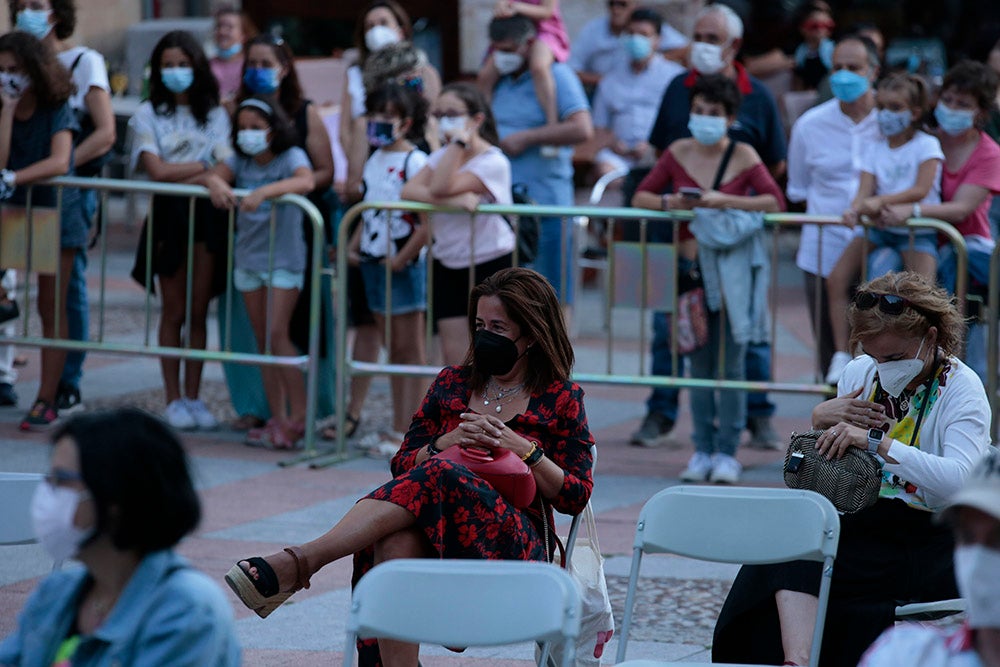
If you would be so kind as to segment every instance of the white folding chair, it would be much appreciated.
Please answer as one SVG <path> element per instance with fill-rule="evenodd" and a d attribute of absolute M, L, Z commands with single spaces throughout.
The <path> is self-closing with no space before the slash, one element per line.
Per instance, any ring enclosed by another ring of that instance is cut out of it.
<path fill-rule="evenodd" d="M 365 574 L 355 587 L 348 619 L 343 666 L 353 665 L 356 639 L 376 637 L 411 642 L 423 642 L 449 646 L 493 646 L 533 641 L 558 642 L 573 647 L 579 632 L 581 609 L 580 596 L 571 575 L 557 566 L 541 562 L 469 560 L 399 559 L 381 563 Z M 570 667 L 575 661 L 574 651 L 564 651 L 563 667 Z"/>
<path fill-rule="evenodd" d="M 803 490 L 735 487 L 700 487 L 678 486 L 660 491 L 644 504 L 638 519 L 616 663 L 624 662 L 640 566 L 643 553 L 669 553 L 709 561 L 748 564 L 764 564 L 803 559 L 821 561 L 823 565 L 810 665 L 816 667 L 818 663 L 833 565 L 839 538 L 840 527 L 837 512 L 829 500 L 817 493 Z"/>
<path fill-rule="evenodd" d="M 928 602 L 913 603 L 897 606 L 895 610 L 895 620 L 920 621 L 935 620 L 966 611 L 966 601 L 962 598 L 952 599 Z"/>
<path fill-rule="evenodd" d="M 43 480 L 44 475 L 31 473 L 0 472 L 0 505 L 3 509 L 4 519 L 0 523 L 0 545 L 11 545 L 28 544 L 37 542 L 30 517 L 30 504 L 37 485 Z"/>

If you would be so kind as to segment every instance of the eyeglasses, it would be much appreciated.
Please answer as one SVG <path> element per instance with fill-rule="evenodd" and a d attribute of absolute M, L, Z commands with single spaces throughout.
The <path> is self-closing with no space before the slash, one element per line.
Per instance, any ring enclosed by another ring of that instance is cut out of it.
<path fill-rule="evenodd" d="M 52 470 L 44 476 L 44 480 L 51 486 L 60 486 L 72 482 L 83 482 L 82 474 L 57 468 Z"/>
<path fill-rule="evenodd" d="M 831 31 L 835 28 L 835 24 L 833 21 L 813 20 L 804 21 L 801 26 L 803 30 L 810 31 L 827 30 Z"/>
<path fill-rule="evenodd" d="M 859 311 L 869 310 L 877 305 L 881 312 L 893 316 L 899 316 L 905 308 L 909 307 L 927 318 L 932 319 L 932 315 L 922 308 L 914 304 L 909 300 L 898 295 L 882 294 L 871 292 L 860 292 L 855 295 L 853 302 Z"/>

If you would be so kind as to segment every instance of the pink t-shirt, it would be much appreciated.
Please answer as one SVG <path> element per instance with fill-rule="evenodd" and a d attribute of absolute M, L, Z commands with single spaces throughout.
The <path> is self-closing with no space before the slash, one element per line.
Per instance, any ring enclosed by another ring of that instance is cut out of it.
<path fill-rule="evenodd" d="M 980 141 L 965 163 L 957 172 L 950 172 L 946 166 L 942 169 L 941 195 L 942 201 L 947 202 L 952 200 L 960 186 L 966 182 L 989 189 L 990 193 L 970 215 L 954 227 L 964 236 L 976 236 L 989 240 L 991 236 L 988 214 L 992 199 L 992 195 L 1000 193 L 1000 146 L 984 132 L 980 132 Z"/>
<path fill-rule="evenodd" d="M 549 47 L 553 54 L 554 58 L 557 62 L 566 62 L 569 56 L 570 48 L 569 37 L 562 19 L 558 1 L 554 5 L 552 16 L 536 23 L 539 38 Z M 540 5 L 542 0 L 521 0 L 529 4 Z"/>
<path fill-rule="evenodd" d="M 516 244 L 516 238 L 510 226 L 502 216 L 497 214 L 486 214 L 446 213 L 442 212 L 431 215 L 432 256 L 448 269 L 459 269 L 493 260 L 513 252 Z M 457 170 L 473 174 L 486 188 L 490 194 L 481 198 L 481 203 L 511 204 L 511 168 L 509 160 L 498 147 L 492 146 L 484 152 L 471 158 Z M 446 150 L 446 146 L 430 154 L 425 167 L 432 170 L 436 169 Z"/>
<path fill-rule="evenodd" d="M 227 61 L 216 58 L 212 58 L 209 62 L 212 71 L 219 83 L 221 99 L 225 100 L 235 95 L 240 86 L 244 59 L 241 54 Z"/>

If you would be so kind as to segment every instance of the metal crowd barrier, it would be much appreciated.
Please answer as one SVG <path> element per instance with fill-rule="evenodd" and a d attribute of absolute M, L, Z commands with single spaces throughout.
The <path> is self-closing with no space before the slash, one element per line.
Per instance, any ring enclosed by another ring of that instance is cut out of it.
<path fill-rule="evenodd" d="M 311 288 L 309 308 L 309 340 L 307 353 L 289 357 L 271 355 L 270 337 L 266 340 L 264 353 L 233 352 L 231 345 L 231 302 L 225 317 L 229 324 L 220 342 L 222 349 L 191 349 L 186 329 L 181 347 L 164 347 L 152 341 L 154 307 L 151 292 L 146 291 L 143 313 L 144 321 L 142 341 L 138 343 L 111 340 L 106 334 L 107 307 L 109 194 L 140 195 L 171 195 L 189 198 L 187 270 L 186 319 L 190 321 L 192 280 L 194 227 L 192 223 L 195 200 L 209 197 L 207 190 L 199 186 L 99 178 L 61 177 L 46 182 L 57 187 L 57 200 L 61 205 L 63 186 L 97 191 L 100 199 L 101 232 L 97 242 L 99 285 L 97 294 L 88 294 L 92 309 L 97 305 L 97 334 L 87 341 L 46 338 L 40 334 L 35 335 L 28 329 L 33 312 L 29 299 L 31 282 L 26 275 L 18 289 L 23 293 L 23 306 L 17 335 L 7 336 L 0 333 L 0 343 L 121 355 L 135 355 L 242 364 L 301 368 L 304 372 L 307 391 L 305 451 L 281 463 L 287 465 L 316 456 L 314 425 L 317 412 L 321 279 L 325 241 L 322 215 L 303 195 L 285 195 L 273 201 L 293 205 L 303 210 L 312 228 L 311 272 L 306 278 Z M 35 248 L 30 191 L 27 202 L 27 220 L 26 257 L 22 267 L 28 275 L 33 271 L 38 248 Z M 231 210 L 228 216 L 227 242 L 226 291 L 230 294 L 237 294 L 232 285 L 235 213 Z M 150 210 L 148 220 L 150 231 L 146 248 L 147 285 L 150 281 L 153 225 L 177 223 L 154 220 Z M 276 206 L 272 208 L 268 266 L 273 267 Z M 59 331 L 60 306 L 57 293 L 55 330 Z M 245 196 L 250 191 L 236 190 L 237 197 Z M 60 278 L 58 261 L 56 265 L 56 283 Z M 268 309 L 270 313 L 271 294 L 268 290 Z"/>
<path fill-rule="evenodd" d="M 633 373 L 614 368 L 615 337 L 612 310 L 616 305 L 616 292 L 631 290 L 642 322 L 648 312 L 659 310 L 675 311 L 677 303 L 675 279 L 677 258 L 671 253 L 674 246 L 647 242 L 649 225 L 688 219 L 694 215 L 688 211 L 661 212 L 631 208 L 480 205 L 474 213 L 413 202 L 369 202 L 357 204 L 345 213 L 340 223 L 336 269 L 338 276 L 347 276 L 349 230 L 365 210 L 407 211 L 422 214 L 433 231 L 433 212 L 463 213 L 471 217 L 477 214 L 500 214 L 508 217 L 515 229 L 521 216 L 559 218 L 564 236 L 573 238 L 570 243 L 561 244 L 571 255 L 564 254 L 559 260 L 565 276 L 580 286 L 578 256 L 581 245 L 577 236 L 590 220 L 607 219 L 605 231 L 608 255 L 604 285 L 604 320 L 607 326 L 605 372 L 573 372 L 574 381 L 585 383 L 647 386 L 728 389 L 832 395 L 833 391 L 817 374 L 814 382 L 740 381 L 683 377 L 683 370 L 678 363 L 676 317 L 673 323 L 672 349 L 675 373 L 681 368 L 681 376 L 652 376 L 644 366 L 648 347 L 647 327 L 642 323 L 639 328 L 640 369 Z M 320 466 L 348 457 L 344 436 L 347 393 L 351 376 L 435 376 L 441 367 L 354 362 L 347 356 L 348 304 L 346 279 L 336 282 L 336 344 L 338 348 L 335 397 L 338 440 L 335 452 L 329 457 L 316 460 L 313 465 Z M 956 294 L 965 295 L 967 255 L 964 239 L 950 224 L 927 218 L 909 220 L 908 227 L 934 229 L 948 238 L 956 250 L 958 276 Z M 841 217 L 782 213 L 765 215 L 765 223 L 774 230 L 806 224 L 842 225 Z M 627 245 L 616 239 L 616 226 L 626 222 L 639 225 L 639 242 L 628 259 L 618 259 L 616 249 Z M 770 311 L 769 331 L 772 344 L 776 334 L 776 297 L 777 271 L 772 270 L 769 292 Z M 429 349 L 432 342 L 432 287 L 434 278 L 429 254 L 427 285 L 428 306 L 425 339 Z M 616 284 L 616 261 L 633 270 L 621 286 Z M 391 267 L 385 262 L 387 312 L 391 312 Z M 771 266 L 778 266 L 778 234 L 773 234 Z M 384 334 L 385 348 L 390 346 L 390 319 L 387 315 Z M 561 297 L 567 288 L 567 280 L 563 280 Z M 772 355 L 771 377 L 774 377 L 774 359 Z M 669 249 L 666 255 L 657 255 L 664 248 Z M 470 271 L 470 291 L 473 285 Z"/>
<path fill-rule="evenodd" d="M 992 415 L 991 428 L 992 442 L 997 443 L 1000 438 L 1000 425 L 997 420 L 1000 415 L 1000 396 L 998 396 L 998 385 L 1000 381 L 998 377 L 998 364 L 1000 364 L 1000 353 L 997 348 L 1000 343 L 1000 243 L 994 249 L 990 257 L 988 291 L 986 306 L 983 316 L 987 323 L 987 378 L 986 387 Z"/>

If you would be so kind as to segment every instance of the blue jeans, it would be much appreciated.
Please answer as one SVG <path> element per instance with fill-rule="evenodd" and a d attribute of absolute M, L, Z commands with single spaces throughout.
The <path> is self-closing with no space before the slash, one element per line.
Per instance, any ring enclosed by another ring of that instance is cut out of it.
<path fill-rule="evenodd" d="M 732 456 L 736 451 L 747 417 L 747 399 L 744 391 L 733 390 L 691 389 L 691 410 L 694 423 L 694 442 L 696 451 L 707 454 L 720 453 Z M 728 380 L 741 380 L 745 377 L 748 345 L 738 344 L 732 338 L 730 326 L 726 323 L 720 332 L 721 317 L 719 312 L 710 312 L 708 317 L 709 325 L 709 340 L 707 344 L 687 356 L 692 378 L 714 379 L 720 376 Z M 723 367 L 719 370 L 719 352 L 724 335 L 724 354 Z"/>
<path fill-rule="evenodd" d="M 973 321 L 968 325 L 966 342 L 965 363 L 972 368 L 985 384 L 987 380 L 987 324 Z M 938 282 L 950 292 L 954 293 L 957 276 L 957 260 L 952 244 L 945 244 L 939 252 Z M 989 276 L 990 254 L 978 247 L 970 247 L 968 251 L 968 275 L 970 282 L 988 286 Z"/>
<path fill-rule="evenodd" d="M 573 277 L 572 220 L 565 219 L 565 231 L 563 231 L 563 219 L 556 217 L 541 217 L 540 223 L 538 251 L 532 267 L 546 278 L 555 290 L 560 302 L 569 304 L 573 302 Z M 563 256 L 566 260 L 565 274 L 562 266 Z"/>
<path fill-rule="evenodd" d="M 77 341 L 86 341 L 89 336 L 89 307 L 86 282 L 87 254 L 86 248 L 80 248 L 75 255 L 68 286 L 66 308 L 69 339 Z M 78 389 L 82 376 L 82 369 L 86 354 L 82 351 L 68 351 L 61 377 L 61 383 Z M 97 192 L 93 190 L 80 190 L 81 201 L 88 224 L 92 221 L 96 212 L 98 200 Z"/>
<path fill-rule="evenodd" d="M 651 371 L 652 375 L 669 376 L 674 374 L 671 350 L 671 324 L 669 314 L 662 312 L 654 312 L 652 321 L 653 329 L 653 339 L 651 345 L 652 366 Z M 771 355 L 771 346 L 769 342 L 748 344 L 745 356 L 745 379 L 753 381 L 770 381 Z M 647 401 L 647 414 L 659 414 L 673 421 L 677 421 L 679 393 L 679 388 L 654 387 Z M 746 392 L 747 399 L 746 414 L 751 417 L 771 417 L 775 411 L 775 405 L 768 400 L 766 392 Z M 689 268 L 684 259 L 679 259 L 679 271 L 684 272 Z"/>

